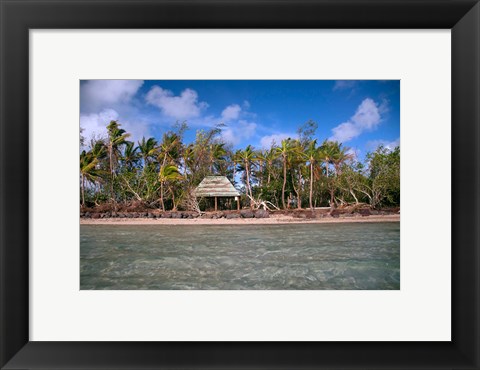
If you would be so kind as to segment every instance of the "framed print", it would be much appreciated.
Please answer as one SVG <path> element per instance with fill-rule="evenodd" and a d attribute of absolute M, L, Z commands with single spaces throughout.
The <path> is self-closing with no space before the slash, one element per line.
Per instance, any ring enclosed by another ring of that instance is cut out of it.
<path fill-rule="evenodd" d="M 480 5 L 475 1 L 380 2 L 364 1 L 245 2 L 241 1 L 98 1 L 1 1 L 1 262 L 1 367 L 7 369 L 32 368 L 296 368 L 479 368 L 478 164 Z M 318 177 L 314 172 L 315 138 L 324 154 Z M 215 146 L 221 160 L 209 159 L 213 148 L 199 165 L 202 149 Z M 327 247 L 312 255 L 312 238 L 320 246 L 322 238 L 331 238 Z M 80 149 L 80 183 L 77 164 L 79 127 L 86 137 Z M 273 163 L 259 159 L 269 149 L 278 155 Z M 149 157 L 149 136 L 162 147 Z M 379 172 L 383 174 L 376 194 L 369 186 Z M 150 257 L 160 238 L 168 248 Z M 329 143 L 338 142 L 350 148 L 334 151 Z M 307 118 L 317 118 L 321 136 L 312 133 L 318 124 Z M 363 222 L 376 217 L 388 223 Z M 183 150 L 190 147 L 193 153 L 188 159 Z M 401 180 L 402 208 L 399 216 Z M 403 149 L 400 162 L 400 135 Z"/>

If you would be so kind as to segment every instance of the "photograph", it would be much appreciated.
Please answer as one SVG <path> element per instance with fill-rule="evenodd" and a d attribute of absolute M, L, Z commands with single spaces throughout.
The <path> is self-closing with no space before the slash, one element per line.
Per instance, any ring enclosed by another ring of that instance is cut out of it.
<path fill-rule="evenodd" d="M 400 290 L 400 80 L 172 80 L 92 79 L 79 81 L 80 96 L 79 133 L 80 290 Z"/>

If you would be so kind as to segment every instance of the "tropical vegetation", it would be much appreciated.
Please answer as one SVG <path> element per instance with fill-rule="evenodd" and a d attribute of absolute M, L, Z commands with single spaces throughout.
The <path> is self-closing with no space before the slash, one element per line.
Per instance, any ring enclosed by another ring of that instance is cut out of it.
<path fill-rule="evenodd" d="M 112 209 L 135 202 L 150 208 L 166 210 L 189 209 L 193 191 L 206 175 L 226 175 L 242 194 L 242 207 L 252 207 L 259 199 L 281 209 L 294 209 L 324 207 L 334 208 L 349 205 L 366 205 L 373 208 L 396 207 L 400 205 L 400 147 L 392 149 L 381 146 L 366 155 L 364 160 L 360 161 L 352 150 L 340 143 L 327 140 L 320 142 L 314 137 L 318 125 L 310 120 L 299 128 L 297 137 L 285 139 L 278 143 L 272 142 L 268 149 L 253 148 L 252 144 L 237 150 L 222 139 L 222 126 L 206 130 L 197 130 L 195 140 L 189 143 L 185 142 L 184 135 L 188 127 L 186 123 L 178 124 L 164 134 L 160 140 L 153 137 L 143 138 L 139 142 L 130 141 L 130 134 L 123 130 L 119 121 L 111 121 L 106 126 L 106 137 L 87 140 L 80 131 L 81 150 L 80 157 L 80 202 L 82 207 L 108 206 Z"/>

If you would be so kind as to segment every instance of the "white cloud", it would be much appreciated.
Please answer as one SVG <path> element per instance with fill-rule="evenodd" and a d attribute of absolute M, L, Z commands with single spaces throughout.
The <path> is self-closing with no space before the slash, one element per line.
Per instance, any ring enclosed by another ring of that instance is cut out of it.
<path fill-rule="evenodd" d="M 260 144 L 263 149 L 268 149 L 273 145 L 271 144 L 279 145 L 282 141 L 282 140 L 290 138 L 294 139 L 297 138 L 297 134 L 287 133 L 277 133 L 279 134 L 275 134 L 264 136 L 260 139 Z"/>
<path fill-rule="evenodd" d="M 157 107 L 161 110 L 163 114 L 171 118 L 181 120 L 198 117 L 201 115 L 202 111 L 208 107 L 207 102 L 198 102 L 198 93 L 194 90 L 188 88 L 181 92 L 180 96 L 175 96 L 172 91 L 164 89 L 159 86 L 153 86 L 147 94 L 146 99 L 147 103 Z"/>
<path fill-rule="evenodd" d="M 106 127 L 110 121 L 119 119 L 119 113 L 112 109 L 106 109 L 98 113 L 84 114 L 80 115 L 80 126 L 83 130 L 82 135 L 86 140 L 87 145 L 93 137 L 105 137 L 107 133 Z"/>
<path fill-rule="evenodd" d="M 334 91 L 339 90 L 351 89 L 355 87 L 356 83 L 356 81 L 352 80 L 336 80 L 333 89 Z"/>
<path fill-rule="evenodd" d="M 340 143 L 346 142 L 360 135 L 362 131 L 360 127 L 351 122 L 345 122 L 332 129 L 333 135 L 328 140 L 342 142 Z"/>
<path fill-rule="evenodd" d="M 257 125 L 255 122 L 251 122 L 244 120 L 240 120 L 231 124 L 226 127 L 222 128 L 222 132 L 221 134 L 224 141 L 231 144 L 236 145 L 240 143 L 244 140 L 249 139 L 255 135 L 257 127 Z"/>
<path fill-rule="evenodd" d="M 328 140 L 344 143 L 360 135 L 365 131 L 370 131 L 375 129 L 380 124 L 381 120 L 380 108 L 371 98 L 365 98 L 358 107 L 355 114 L 351 117 L 349 121 L 340 124 L 332 129 L 333 134 Z"/>
<path fill-rule="evenodd" d="M 362 101 L 355 114 L 351 119 L 354 124 L 360 128 L 369 130 L 375 128 L 380 122 L 381 118 L 378 105 L 371 99 L 368 98 Z"/>
<path fill-rule="evenodd" d="M 379 146 L 383 145 L 386 149 L 391 150 L 395 149 L 395 147 L 400 146 L 400 138 L 396 138 L 398 139 L 392 141 L 384 140 L 378 140 L 368 141 L 366 144 L 367 149 L 371 151 L 375 151 Z"/>
<path fill-rule="evenodd" d="M 143 84 L 145 82 L 141 80 L 89 80 L 81 85 L 81 108 L 82 112 L 87 113 L 97 112 L 103 109 L 114 108 L 118 104 L 128 104 Z"/>
<path fill-rule="evenodd" d="M 83 128 L 82 136 L 86 139 L 85 144 L 89 145 L 91 138 L 98 138 L 107 137 L 107 131 L 106 126 L 113 120 L 118 120 L 124 130 L 131 135 L 127 140 L 136 142 L 140 140 L 143 136 L 148 137 L 150 136 L 148 123 L 145 121 L 140 119 L 132 120 L 122 120 L 118 112 L 112 109 L 103 109 L 100 113 L 82 114 L 80 117 L 80 127 Z"/>
<path fill-rule="evenodd" d="M 238 119 L 242 110 L 240 106 L 237 104 L 233 104 L 229 106 L 228 106 L 222 111 L 221 116 L 224 123 L 229 122 L 229 121 Z"/>

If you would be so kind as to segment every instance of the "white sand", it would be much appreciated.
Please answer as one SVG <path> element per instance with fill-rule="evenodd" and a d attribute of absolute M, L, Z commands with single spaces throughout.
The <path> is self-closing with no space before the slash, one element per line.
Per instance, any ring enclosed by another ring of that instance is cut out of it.
<path fill-rule="evenodd" d="M 378 215 L 364 216 L 356 215 L 352 217 L 336 218 L 330 217 L 324 218 L 308 219 L 296 218 L 284 215 L 275 215 L 268 218 L 245 218 L 227 219 L 223 218 L 217 219 L 206 219 L 202 218 L 186 219 L 176 219 L 162 218 L 158 219 L 144 218 L 117 218 L 95 219 L 84 218 L 80 219 L 80 224 L 85 225 L 251 225 L 257 224 L 262 225 L 266 224 L 305 223 L 341 223 L 364 222 L 400 222 L 400 214 L 394 215 Z"/>

